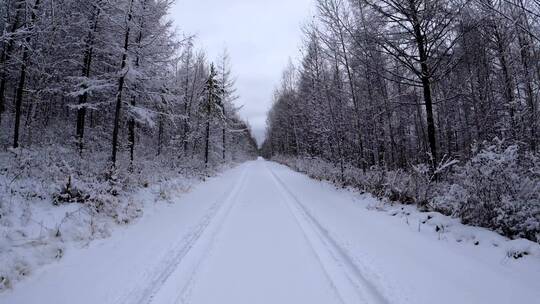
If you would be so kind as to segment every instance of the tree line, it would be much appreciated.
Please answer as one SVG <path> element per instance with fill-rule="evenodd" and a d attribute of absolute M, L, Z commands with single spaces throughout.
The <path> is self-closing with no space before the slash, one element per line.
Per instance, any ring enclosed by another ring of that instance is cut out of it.
<path fill-rule="evenodd" d="M 107 160 L 114 168 L 119 163 L 136 164 L 138 156 L 150 159 L 156 155 L 185 161 L 194 160 L 207 166 L 233 160 L 240 160 L 256 153 L 256 146 L 247 123 L 241 120 L 234 102 L 236 95 L 228 56 L 225 52 L 215 65 L 210 63 L 204 52 L 195 49 L 193 36 L 179 36 L 167 15 L 174 1 L 170 0 L 4 0 L 0 5 L 0 139 L 4 147 L 23 148 L 57 145 L 70 148 L 84 159 L 97 153 L 107 153 Z"/>
<path fill-rule="evenodd" d="M 390 169 L 407 168 L 416 163 L 430 163 L 433 170 L 445 159 L 471 159 L 475 144 L 498 138 L 517 145 L 525 152 L 538 153 L 539 145 L 540 21 L 540 1 L 533 0 L 317 0 L 317 13 L 313 22 L 305 27 L 305 44 L 302 61 L 296 66 L 292 64 L 285 72 L 281 86 L 276 90 L 274 104 L 269 113 L 267 135 L 263 148 L 265 155 L 316 156 L 342 166 L 349 164 L 367 171 L 372 165 Z"/>

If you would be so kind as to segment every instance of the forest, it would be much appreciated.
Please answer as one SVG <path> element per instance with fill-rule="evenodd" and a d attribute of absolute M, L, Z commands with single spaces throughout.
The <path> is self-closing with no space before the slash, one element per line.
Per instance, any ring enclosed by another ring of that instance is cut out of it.
<path fill-rule="evenodd" d="M 316 0 L 316 16 L 304 29 L 304 44 L 301 61 L 297 64 L 291 63 L 283 74 L 281 86 L 275 92 L 273 107 L 269 113 L 267 135 L 263 147 L 263 154 L 317 178 L 332 181 L 343 186 L 351 186 L 390 200 L 417 205 L 424 210 L 438 211 L 461 219 L 465 223 L 489 228 L 509 237 L 523 237 L 540 242 L 540 121 L 539 117 L 540 63 L 540 1 L 533 0 Z"/>
<path fill-rule="evenodd" d="M 27 166 L 45 168 L 54 165 L 65 174 L 64 179 L 87 175 L 94 177 L 101 173 L 109 176 L 139 174 L 149 165 L 161 162 L 160 166 L 173 170 L 180 167 L 209 168 L 235 160 L 240 161 L 256 155 L 256 145 L 250 133 L 250 127 L 239 118 L 234 101 L 236 97 L 234 79 L 231 73 L 230 60 L 225 51 L 215 64 L 209 62 L 204 52 L 196 50 L 194 37 L 178 35 L 167 15 L 173 2 L 148 0 L 104 1 L 68 0 L 64 1 L 40 0 L 33 1 L 7 0 L 0 7 L 2 38 L 0 42 L 0 93 L 2 161 L 6 171 L 16 170 L 18 175 L 22 170 L 9 165 L 24 166 L 24 161 L 36 163 Z"/>

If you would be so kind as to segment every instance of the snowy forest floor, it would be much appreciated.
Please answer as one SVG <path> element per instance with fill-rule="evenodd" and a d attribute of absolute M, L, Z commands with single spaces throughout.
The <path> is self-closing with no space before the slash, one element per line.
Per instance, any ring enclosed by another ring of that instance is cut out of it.
<path fill-rule="evenodd" d="M 67 251 L 59 261 L 36 270 L 28 278 L 0 295 L 0 302 L 13 304 L 52 303 L 324 303 L 529 303 L 540 297 L 540 245 L 526 240 L 509 240 L 486 229 L 464 226 L 457 221 L 437 213 L 421 213 L 411 206 L 391 205 L 351 190 L 337 189 L 329 183 L 313 180 L 284 166 L 260 160 L 241 165 L 194 187 L 187 194 L 171 196 L 171 204 L 145 204 L 144 215 L 132 225 L 116 229 L 109 238 L 92 242 L 83 247 Z M 139 199 L 153 199 L 150 195 L 142 195 Z"/>

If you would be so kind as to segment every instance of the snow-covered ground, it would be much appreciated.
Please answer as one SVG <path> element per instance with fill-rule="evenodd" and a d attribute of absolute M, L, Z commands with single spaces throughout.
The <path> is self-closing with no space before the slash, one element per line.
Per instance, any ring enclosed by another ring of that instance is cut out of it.
<path fill-rule="evenodd" d="M 260 160 L 246 163 L 194 187 L 190 193 L 173 200 L 173 204 L 153 204 L 136 223 L 116 231 L 110 238 L 89 243 L 89 247 L 67 251 L 63 259 L 41 268 L 12 289 L 0 294 L 0 303 L 23 304 L 40 303 L 119 303 L 235 303 L 311 303 L 413 303 L 534 303 L 540 299 L 540 248 L 538 244 L 522 240 L 510 241 L 484 229 L 463 226 L 456 221 L 435 213 L 420 213 L 411 207 L 387 205 L 369 196 L 346 190 L 339 190 L 327 183 L 312 180 L 281 165 Z"/>

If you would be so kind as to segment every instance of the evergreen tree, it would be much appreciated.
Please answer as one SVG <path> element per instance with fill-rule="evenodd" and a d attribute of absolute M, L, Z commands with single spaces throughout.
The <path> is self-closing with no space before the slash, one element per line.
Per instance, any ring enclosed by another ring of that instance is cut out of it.
<path fill-rule="evenodd" d="M 205 88 L 206 98 L 202 106 L 205 112 L 205 139 L 204 160 L 205 166 L 207 166 L 208 168 L 210 148 L 211 126 L 215 121 L 217 119 L 224 121 L 223 92 L 223 88 L 218 78 L 219 76 L 213 63 L 210 67 L 210 72 L 206 82 Z"/>

